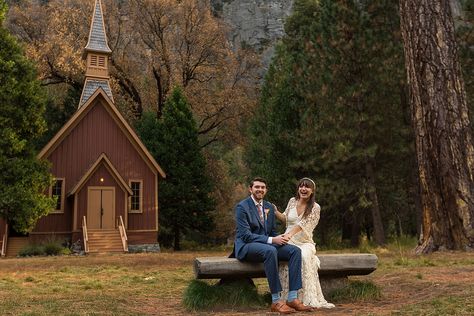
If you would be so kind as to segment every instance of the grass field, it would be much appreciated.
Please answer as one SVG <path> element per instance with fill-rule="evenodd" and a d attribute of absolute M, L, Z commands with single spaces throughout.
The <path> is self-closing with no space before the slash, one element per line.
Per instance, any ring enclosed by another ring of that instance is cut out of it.
<path fill-rule="evenodd" d="M 183 307 L 182 301 L 183 293 L 193 278 L 193 258 L 200 256 L 216 256 L 229 254 L 222 251 L 202 251 L 198 252 L 165 252 L 154 254 L 124 254 L 118 255 L 46 257 L 5 259 L 0 259 L 0 315 L 205 315 L 210 313 L 225 315 L 271 315 L 267 306 L 228 309 L 220 307 L 212 311 L 190 312 Z M 334 310 L 319 310 L 316 315 L 474 315 L 474 253 L 454 252 L 444 252 L 420 257 L 412 255 L 408 248 L 391 247 L 382 249 L 367 249 L 380 257 L 377 271 L 368 276 L 352 279 L 372 283 L 381 290 L 379 298 L 364 298 L 334 297 L 337 305 Z M 268 291 L 265 279 L 260 279 L 256 281 L 259 294 Z M 356 250 L 345 250 L 337 252 L 347 252 Z"/>

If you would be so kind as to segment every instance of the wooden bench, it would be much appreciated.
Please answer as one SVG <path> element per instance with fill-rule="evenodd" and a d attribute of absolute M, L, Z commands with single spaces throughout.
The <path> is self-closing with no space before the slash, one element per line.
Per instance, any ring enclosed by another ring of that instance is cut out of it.
<path fill-rule="evenodd" d="M 378 259 L 376 255 L 372 254 L 322 254 L 318 256 L 322 265 L 318 271 L 322 289 L 325 294 L 335 289 L 340 288 L 346 285 L 348 281 L 348 276 L 361 275 L 367 275 L 376 270 Z M 228 279 L 251 278 L 264 278 L 265 275 L 263 267 L 263 263 L 256 263 L 242 262 L 234 258 L 220 257 L 203 257 L 195 259 L 194 266 L 194 270 L 196 279 Z M 283 262 L 280 264 L 287 264 Z"/>

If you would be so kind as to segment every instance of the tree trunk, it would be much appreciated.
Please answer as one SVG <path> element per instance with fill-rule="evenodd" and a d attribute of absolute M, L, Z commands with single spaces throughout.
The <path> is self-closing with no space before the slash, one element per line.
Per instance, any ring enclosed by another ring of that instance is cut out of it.
<path fill-rule="evenodd" d="M 175 223 L 174 228 L 174 245 L 173 249 L 176 251 L 182 250 L 180 248 L 180 232 L 179 223 Z"/>
<path fill-rule="evenodd" d="M 157 117 L 161 119 L 164 104 L 165 100 L 165 94 L 163 90 L 163 86 L 161 76 L 160 74 L 161 72 L 153 66 L 153 69 L 152 69 L 155 80 L 156 81 L 158 98 L 157 103 Z"/>
<path fill-rule="evenodd" d="M 378 199 L 377 192 L 375 184 L 375 175 L 372 164 L 368 161 L 366 164 L 366 175 L 369 187 L 369 193 L 368 191 L 369 198 L 371 202 L 371 211 L 372 219 L 374 230 L 374 240 L 377 245 L 385 245 L 385 236 L 384 231 Z"/>
<path fill-rule="evenodd" d="M 353 221 L 353 217 L 352 212 L 345 212 L 347 213 L 343 214 L 342 220 L 341 235 L 341 241 L 344 241 L 352 239 L 351 238 Z"/>
<path fill-rule="evenodd" d="M 134 107 L 133 111 L 136 117 L 136 118 L 140 118 L 143 113 L 143 107 L 142 102 L 139 91 L 137 89 L 134 84 L 130 79 L 122 68 L 122 67 L 117 64 L 112 57 L 111 62 L 112 66 L 116 69 L 114 74 L 120 87 L 131 99 L 133 101 Z"/>
<path fill-rule="evenodd" d="M 351 232 L 351 247 L 358 247 L 360 244 L 360 240 L 361 228 L 359 219 L 360 215 L 355 212 L 353 212 L 353 216 Z"/>
<path fill-rule="evenodd" d="M 404 42 L 405 62 L 410 92 L 410 99 L 414 129 L 423 216 L 422 242 L 416 249 L 416 253 L 426 253 L 443 249 L 474 249 L 474 243 L 474 152 L 467 105 L 455 39 L 453 21 L 449 0 L 400 0 L 401 29 Z"/>

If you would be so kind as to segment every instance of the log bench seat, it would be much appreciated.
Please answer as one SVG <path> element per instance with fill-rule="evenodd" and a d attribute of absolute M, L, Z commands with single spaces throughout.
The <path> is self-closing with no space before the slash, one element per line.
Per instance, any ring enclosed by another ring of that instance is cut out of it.
<path fill-rule="evenodd" d="M 372 254 L 322 254 L 318 255 L 321 265 L 318 272 L 324 294 L 346 285 L 348 281 L 348 276 L 363 275 L 367 275 L 376 270 L 378 259 L 376 255 Z M 258 263 L 242 262 L 234 258 L 220 257 L 202 257 L 195 258 L 194 269 L 196 279 L 229 279 L 233 280 L 241 278 L 264 278 L 265 275 L 263 267 L 263 263 Z M 287 264 L 283 262 L 280 264 Z"/>

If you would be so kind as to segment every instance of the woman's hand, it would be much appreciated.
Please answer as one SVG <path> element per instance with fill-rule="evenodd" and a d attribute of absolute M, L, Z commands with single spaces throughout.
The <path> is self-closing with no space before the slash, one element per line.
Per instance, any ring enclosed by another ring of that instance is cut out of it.
<path fill-rule="evenodd" d="M 285 215 L 282 214 L 284 213 L 279 212 L 277 207 L 276 205 L 272 203 L 273 206 L 275 210 L 275 215 L 279 221 L 283 222 L 281 223 L 286 223 L 286 219 Z"/>

